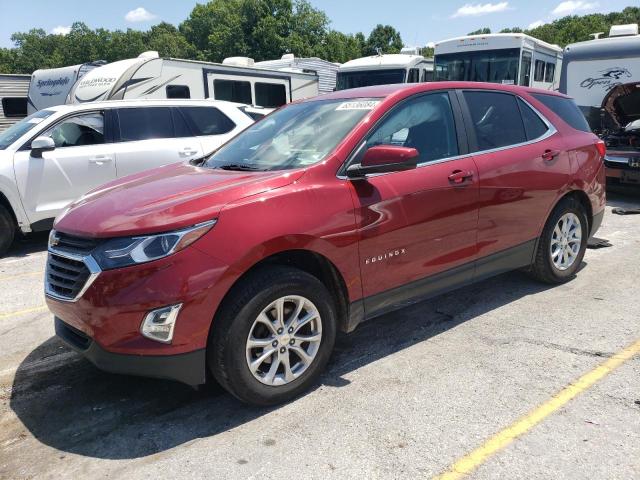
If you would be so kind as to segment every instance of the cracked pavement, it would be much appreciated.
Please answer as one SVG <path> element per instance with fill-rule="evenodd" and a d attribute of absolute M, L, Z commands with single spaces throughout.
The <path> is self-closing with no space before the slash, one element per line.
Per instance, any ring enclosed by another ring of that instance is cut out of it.
<path fill-rule="evenodd" d="M 613 247 L 587 250 L 584 267 L 573 281 L 555 288 L 540 284 L 515 271 L 361 324 L 354 334 L 341 337 L 328 369 L 317 388 L 297 400 L 277 408 L 259 409 L 243 406 L 216 387 L 198 392 L 176 383 L 108 374 L 101 372 L 54 339 L 52 316 L 43 308 L 42 286 L 46 236 L 32 237 L 0 262 L 0 479 L 121 478 L 410 478 L 434 476 L 558 391 L 640 337 L 640 300 L 637 293 L 640 261 L 640 216 L 612 216 L 610 208 L 640 206 L 640 196 L 611 195 L 602 229 L 597 236 L 609 240 Z M 621 478 L 640 478 L 640 359 L 636 356 L 484 463 L 470 478 Z"/>

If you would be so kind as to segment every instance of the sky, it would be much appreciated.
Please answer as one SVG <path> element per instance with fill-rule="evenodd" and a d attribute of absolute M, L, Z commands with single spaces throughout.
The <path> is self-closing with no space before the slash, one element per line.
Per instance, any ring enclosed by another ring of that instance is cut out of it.
<path fill-rule="evenodd" d="M 436 41 L 466 34 L 478 28 L 489 27 L 495 32 L 505 27 L 532 27 L 566 15 L 618 11 L 627 6 L 638 6 L 639 0 L 447 0 L 392 0 L 310 0 L 313 5 L 327 13 L 332 22 L 332 28 L 348 33 L 363 32 L 367 35 L 377 23 L 390 24 L 400 31 L 406 46 L 423 46 Z M 123 29 L 130 28 L 145 30 L 162 20 L 177 25 L 186 18 L 195 5 L 196 1 L 178 0 L 111 0 L 107 2 L 67 0 L 28 0 L 20 2 L 13 0 L 0 0 L 0 47 L 12 47 L 11 34 L 18 31 L 27 31 L 32 28 L 42 28 L 48 32 L 65 33 L 74 21 L 81 21 L 93 28 Z"/>

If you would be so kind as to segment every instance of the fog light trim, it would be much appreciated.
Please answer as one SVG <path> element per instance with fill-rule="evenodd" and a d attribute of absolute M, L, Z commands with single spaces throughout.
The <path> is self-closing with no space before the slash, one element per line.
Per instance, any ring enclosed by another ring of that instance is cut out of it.
<path fill-rule="evenodd" d="M 168 344 L 172 343 L 175 326 L 182 304 L 167 306 L 157 309 L 151 311 L 146 314 L 141 326 L 140 331 L 145 338 L 162 343 Z"/>

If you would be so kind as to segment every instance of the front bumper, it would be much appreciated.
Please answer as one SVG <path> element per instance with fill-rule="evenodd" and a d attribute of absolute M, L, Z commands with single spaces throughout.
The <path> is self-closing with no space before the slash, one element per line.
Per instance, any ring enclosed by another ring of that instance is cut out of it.
<path fill-rule="evenodd" d="M 79 330 L 67 324 L 55 316 L 55 331 L 57 336 L 73 349 L 80 353 L 97 367 L 102 370 L 114 373 L 173 380 L 193 386 L 204 384 L 206 380 L 206 353 L 204 348 L 191 352 L 173 355 L 151 355 L 119 354 L 106 351 L 88 336 Z"/>

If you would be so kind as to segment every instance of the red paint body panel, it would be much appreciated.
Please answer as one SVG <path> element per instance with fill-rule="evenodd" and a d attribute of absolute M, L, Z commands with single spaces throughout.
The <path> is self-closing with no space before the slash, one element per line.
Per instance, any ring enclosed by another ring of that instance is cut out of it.
<path fill-rule="evenodd" d="M 307 250 L 323 257 L 332 264 L 345 284 L 349 303 L 455 268 L 538 237 L 553 206 L 571 189 L 586 193 L 594 215 L 604 210 L 604 169 L 593 135 L 575 131 L 528 94 L 535 89 L 489 84 L 445 82 L 437 83 L 383 86 L 335 92 L 318 98 L 381 98 L 380 102 L 322 162 L 303 169 L 274 172 L 222 171 L 179 164 L 163 167 L 108 184 L 76 201 L 55 223 L 57 231 L 84 237 L 103 238 L 169 231 L 216 218 L 218 223 L 194 244 L 176 254 L 146 264 L 102 272 L 77 303 L 68 303 L 47 298 L 48 307 L 60 318 L 85 333 L 110 352 L 146 355 L 175 354 L 204 349 L 216 310 L 233 284 L 254 265 L 277 253 L 293 250 Z M 549 138 L 533 144 L 490 153 L 469 154 L 409 170 L 351 181 L 336 174 L 378 119 L 405 98 L 422 92 L 458 88 L 484 88 L 518 93 L 551 121 L 558 132 Z M 166 345 L 143 338 L 138 331 L 145 314 L 151 309 L 182 302 L 173 343 Z M 471 172 L 459 185 L 448 178 L 455 171 Z M 548 149 L 560 152 L 552 161 L 544 161 L 541 155 Z"/>

